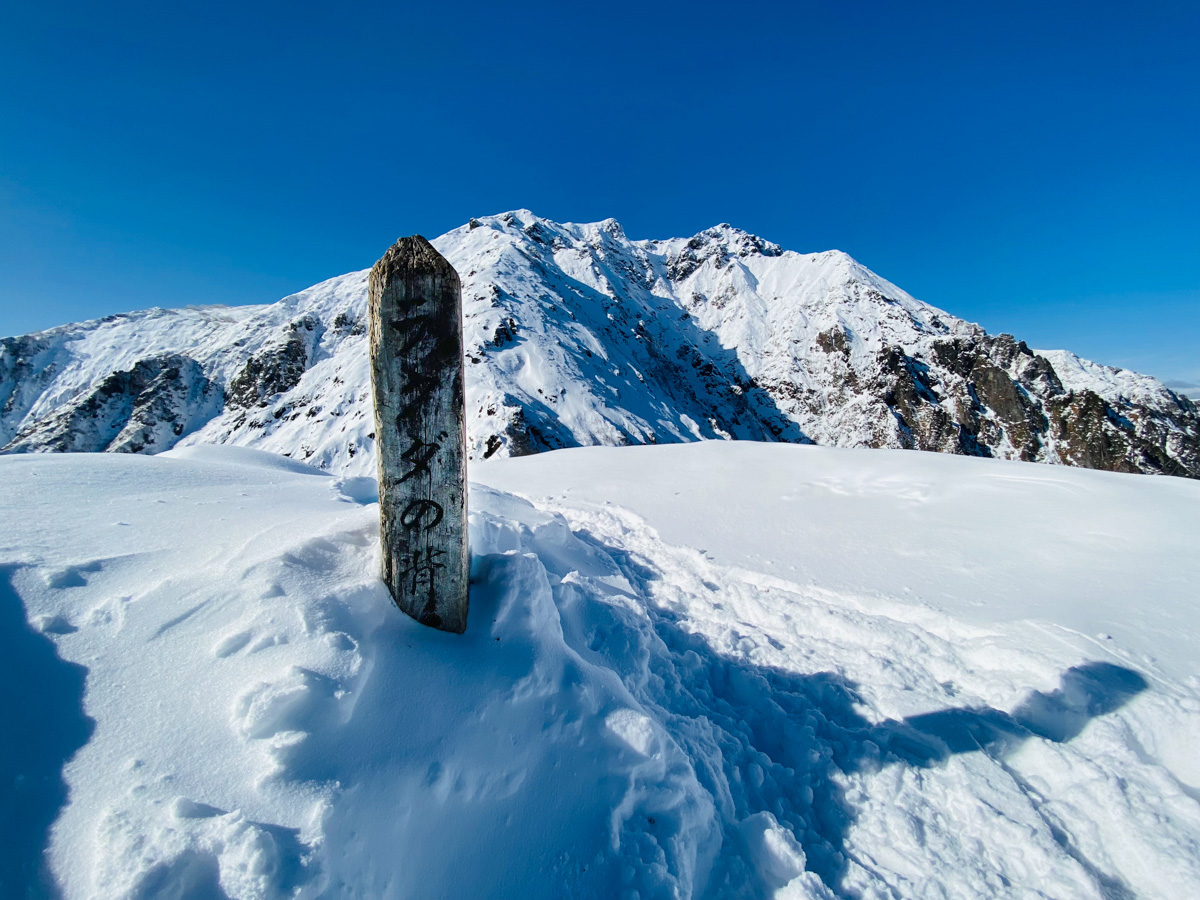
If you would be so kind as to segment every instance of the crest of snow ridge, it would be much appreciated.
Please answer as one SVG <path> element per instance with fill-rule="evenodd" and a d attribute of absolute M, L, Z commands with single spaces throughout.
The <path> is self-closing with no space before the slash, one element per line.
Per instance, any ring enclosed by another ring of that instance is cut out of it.
<path fill-rule="evenodd" d="M 1200 424 L 1195 405 L 1148 377 L 1087 362 L 1064 351 L 1034 352 L 1008 335 L 996 336 L 917 300 L 838 251 L 798 254 L 723 223 L 687 239 L 630 241 L 616 221 L 562 225 L 521 210 L 475 220 L 432 241 L 463 278 L 470 457 L 521 455 L 566 446 L 670 442 L 723 438 L 920 449 L 1131 471 L 1200 476 Z M 336 277 L 267 307 L 152 309 L 0 341 L 0 443 L 6 451 L 59 450 L 159 452 L 177 444 L 232 443 L 273 451 L 348 474 L 374 474 L 365 328 L 366 271 Z"/>

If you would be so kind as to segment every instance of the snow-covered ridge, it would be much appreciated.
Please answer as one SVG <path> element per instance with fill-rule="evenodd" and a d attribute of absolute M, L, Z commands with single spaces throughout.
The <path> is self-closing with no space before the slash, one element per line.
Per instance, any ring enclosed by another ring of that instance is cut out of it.
<path fill-rule="evenodd" d="M 724 438 L 921 449 L 1133 471 L 1200 476 L 1200 421 L 1194 404 L 1150 378 L 1090 363 L 1061 350 L 1037 354 L 1007 335 L 996 336 L 912 297 L 840 251 L 799 254 L 725 224 L 688 238 L 630 241 L 614 219 L 588 224 L 561 224 L 518 210 L 473 220 L 433 241 L 463 280 L 470 455 L 474 459 L 514 456 L 565 446 L 661 443 Z M 336 473 L 371 474 L 374 464 L 366 355 L 364 271 L 334 278 L 266 307 L 209 307 L 132 313 L 0 341 L 0 446 L 7 450 L 121 450 L 155 453 L 177 444 L 230 443 L 285 453 Z"/>
<path fill-rule="evenodd" d="M 1065 350 L 1037 350 L 1036 353 L 1050 360 L 1065 388 L 1075 391 L 1093 390 L 1111 403 L 1124 404 L 1134 404 L 1159 407 L 1170 404 L 1178 395 L 1155 378 L 1128 370 L 1099 364 L 1079 357 Z"/>

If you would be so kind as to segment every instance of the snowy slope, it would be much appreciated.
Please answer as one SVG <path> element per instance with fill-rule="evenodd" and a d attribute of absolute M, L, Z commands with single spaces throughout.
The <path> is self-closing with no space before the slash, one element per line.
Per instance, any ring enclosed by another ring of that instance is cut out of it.
<path fill-rule="evenodd" d="M 1197 668 L 1200 484 L 1002 461 L 745 442 L 578 449 L 471 465 L 472 610 L 465 637 L 425 630 L 394 610 L 376 576 L 378 515 L 369 480 L 336 478 L 280 457 L 232 447 L 192 447 L 161 455 L 32 455 L 0 457 L 0 579 L 6 728 L 0 895 L 21 896 L 47 843 L 50 878 L 74 898 L 775 897 L 1181 897 L 1200 896 L 1200 672 Z"/>
<path fill-rule="evenodd" d="M 1148 377 L 1092 364 L 1062 350 L 1038 355 L 1008 335 L 997 336 L 913 298 L 839 251 L 798 254 L 724 224 L 684 240 L 634 241 L 611 219 L 587 225 L 559 224 L 521 210 L 469 222 L 433 241 L 463 277 L 470 455 L 474 459 L 515 456 L 567 446 L 644 444 L 732 438 L 861 447 L 912 448 L 1131 471 L 1200 476 L 1200 419 L 1194 404 Z M 177 444 L 228 443 L 284 453 L 338 474 L 374 474 L 364 315 L 366 272 L 335 278 L 267 307 L 149 310 L 0 341 L 0 446 L 9 451 L 54 450 L 161 451 Z"/>

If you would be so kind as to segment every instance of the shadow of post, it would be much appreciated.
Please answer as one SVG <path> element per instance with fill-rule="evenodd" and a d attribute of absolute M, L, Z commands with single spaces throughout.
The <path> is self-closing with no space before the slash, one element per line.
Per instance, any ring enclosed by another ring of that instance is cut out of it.
<path fill-rule="evenodd" d="M 886 723 L 880 727 L 902 742 L 906 728 L 933 739 L 931 759 L 942 760 L 953 754 L 984 750 L 995 756 L 1003 756 L 1031 737 L 1037 736 L 1057 743 L 1064 743 L 1076 737 L 1092 718 L 1116 711 L 1148 686 L 1144 678 L 1134 671 L 1104 662 L 1089 662 L 1068 669 L 1061 677 L 1061 686 L 1050 694 L 1032 691 L 1011 714 L 990 708 L 955 708 L 909 717 L 898 723 Z M 920 755 L 908 762 L 921 762 Z"/>
<path fill-rule="evenodd" d="M 801 673 L 756 664 L 714 648 L 703 636 L 682 627 L 676 615 L 648 600 L 650 583 L 662 575 L 582 531 L 575 535 L 610 556 L 640 596 L 660 648 L 650 647 L 654 692 L 634 690 L 640 702 L 658 711 L 661 721 L 692 761 L 699 781 L 716 798 L 729 798 L 723 815 L 729 847 L 741 840 L 732 826 L 765 811 L 793 833 L 806 855 L 806 866 L 840 897 L 857 896 L 844 883 L 850 862 L 845 841 L 857 814 L 839 784 L 841 776 L 899 764 L 924 768 L 942 764 L 955 754 L 983 752 L 999 760 L 1032 737 L 1063 743 L 1076 737 L 1093 718 L 1114 712 L 1149 686 L 1139 673 L 1109 663 L 1087 662 L 1064 671 L 1059 688 L 1049 693 L 1032 690 L 1012 712 L 986 707 L 950 708 L 897 720 L 870 722 L 858 712 L 860 698 L 856 684 L 833 672 Z M 746 884 L 763 878 L 733 851 L 721 854 L 706 897 L 744 896 Z M 1131 896 L 1119 878 L 1105 875 L 1060 839 L 1059 843 L 1092 875 L 1106 898 Z M 609 663 L 620 673 L 628 652 L 613 652 Z M 626 635 L 639 627 L 633 619 L 624 620 Z M 762 896 L 783 885 L 762 884 Z"/>
<path fill-rule="evenodd" d="M 717 652 L 700 636 L 683 630 L 660 610 L 652 610 L 655 631 L 676 659 L 690 655 L 679 699 L 690 698 L 670 711 L 686 716 L 706 716 L 720 726 L 725 779 L 734 786 L 738 820 L 766 810 L 792 831 L 806 853 L 808 870 L 815 872 L 829 888 L 843 896 L 853 896 L 842 889 L 848 863 L 845 838 L 856 817 L 854 806 L 846 800 L 835 775 L 877 770 L 886 765 L 935 766 L 957 754 L 981 752 L 1000 759 L 1034 736 L 1061 744 L 1076 737 L 1091 719 L 1117 710 L 1149 685 L 1138 673 L 1109 663 L 1089 662 L 1064 671 L 1059 688 L 1051 693 L 1032 691 L 1012 713 L 988 707 L 951 708 L 898 720 L 870 723 L 855 710 L 860 699 L 855 684 L 833 673 L 802 674 L 752 664 Z M 691 755 L 686 730 L 672 729 Z"/>
<path fill-rule="evenodd" d="M 12 585 L 13 567 L 0 567 L 0 709 L 5 717 L 0 739 L 0 880 L 0 897 L 28 900 L 59 897 L 59 890 L 44 860 L 51 827 L 67 800 L 67 786 L 63 776 L 63 765 L 90 739 L 95 722 L 84 714 L 83 699 L 86 668 L 60 659 L 51 640 L 29 627 L 21 600 Z"/>

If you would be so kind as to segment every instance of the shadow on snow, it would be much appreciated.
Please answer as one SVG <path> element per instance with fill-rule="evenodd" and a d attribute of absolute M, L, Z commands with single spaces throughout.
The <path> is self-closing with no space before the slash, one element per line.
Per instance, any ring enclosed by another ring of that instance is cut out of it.
<path fill-rule="evenodd" d="M 11 582 L 13 568 L 0 566 L 0 702 L 5 720 L 0 748 L 0 896 L 16 898 L 46 898 L 60 895 L 44 861 L 44 852 L 49 842 L 51 827 L 67 799 L 67 786 L 63 776 L 63 765 L 89 740 L 95 725 L 82 709 L 86 668 L 60 659 L 52 642 L 27 624 L 22 603 Z"/>
<path fill-rule="evenodd" d="M 727 822 L 738 822 L 766 810 L 793 833 L 807 855 L 807 867 L 840 897 L 858 896 L 844 882 L 850 860 L 845 838 L 856 816 L 836 777 L 898 764 L 928 769 L 957 754 L 981 752 L 996 760 L 1027 794 L 1033 794 L 1003 759 L 1025 741 L 1035 737 L 1063 744 L 1077 736 L 1092 718 L 1114 712 L 1149 685 L 1137 672 L 1108 663 L 1088 662 L 1063 672 L 1059 688 L 1049 693 L 1033 691 L 1011 713 L 988 707 L 951 708 L 897 720 L 870 722 L 855 710 L 860 701 L 855 684 L 834 673 L 802 674 L 749 662 L 718 651 L 703 636 L 684 630 L 671 613 L 647 600 L 646 583 L 660 576 L 623 552 L 579 531 L 576 535 L 611 556 L 642 596 L 655 633 L 670 657 L 650 664 L 656 682 L 653 697 L 638 691 L 640 701 L 658 708 L 663 724 L 692 760 L 700 783 L 713 795 Z M 759 878 L 736 850 L 721 853 L 706 896 L 742 895 L 746 885 Z M 1133 894 L 1120 879 L 1101 872 L 1075 849 L 1066 835 L 1047 821 L 1053 839 L 1089 873 L 1106 900 L 1123 900 Z M 768 897 L 780 884 L 761 884 L 761 892 Z M 740 839 L 727 831 L 724 839 L 736 848 Z M 717 759 L 722 771 L 711 770 Z"/>

